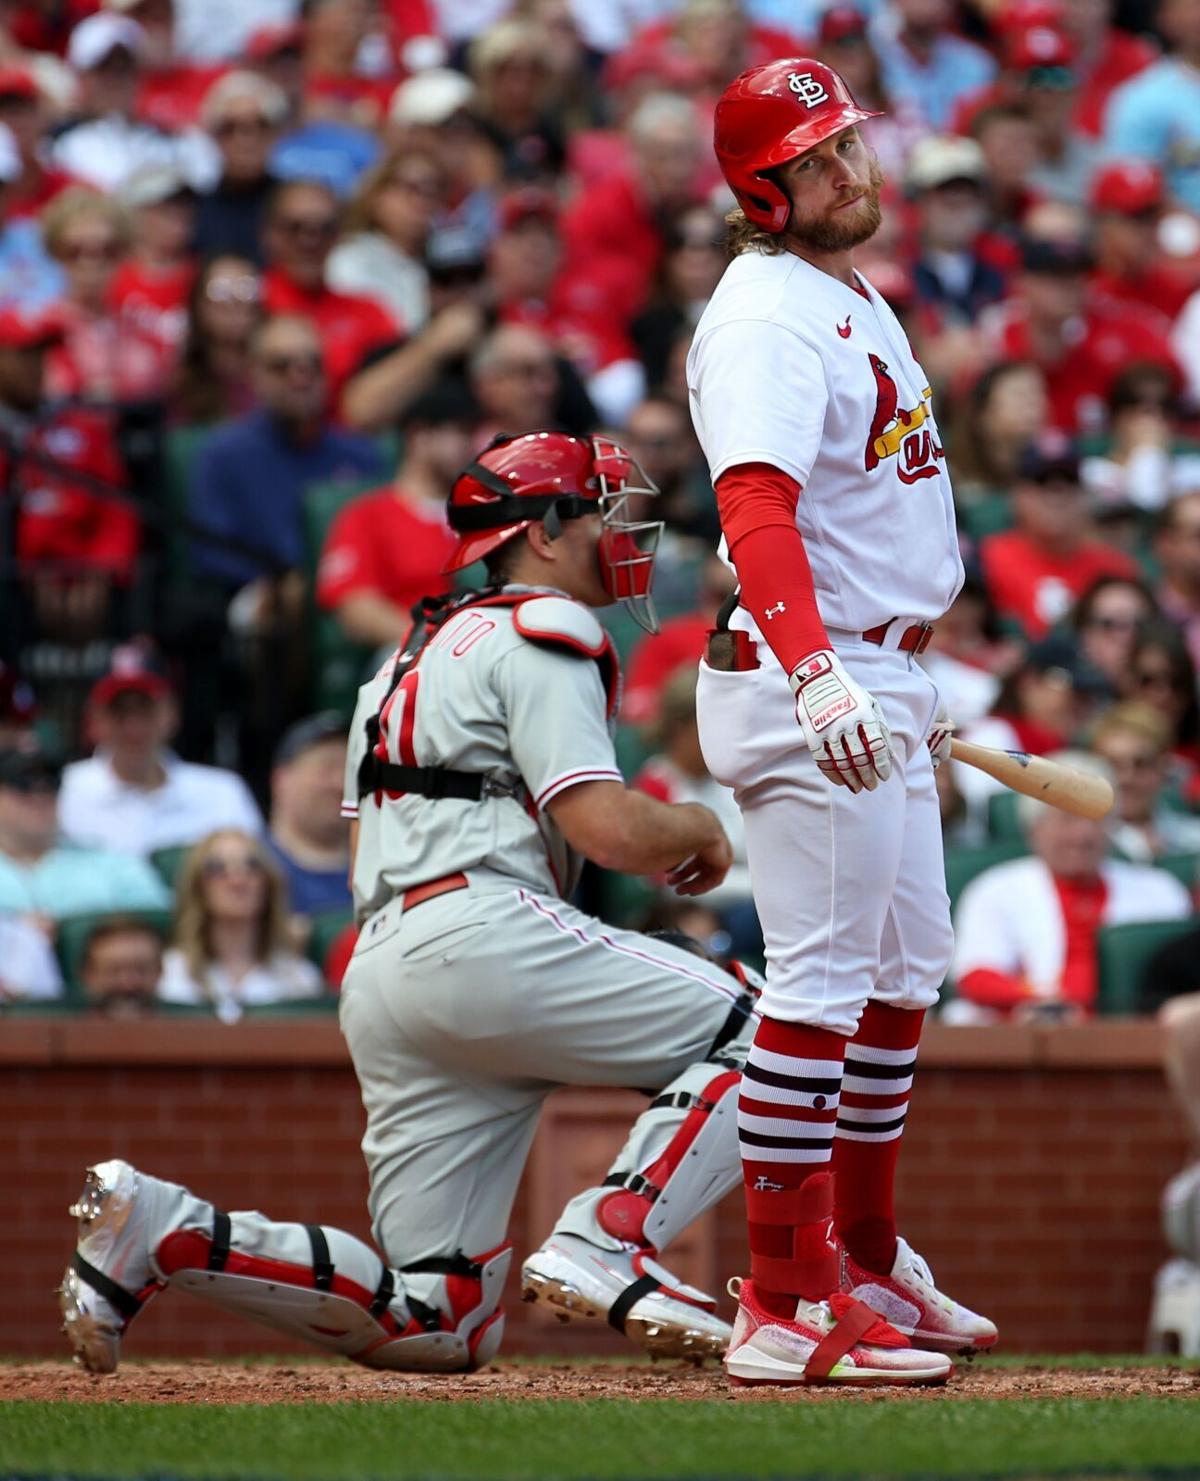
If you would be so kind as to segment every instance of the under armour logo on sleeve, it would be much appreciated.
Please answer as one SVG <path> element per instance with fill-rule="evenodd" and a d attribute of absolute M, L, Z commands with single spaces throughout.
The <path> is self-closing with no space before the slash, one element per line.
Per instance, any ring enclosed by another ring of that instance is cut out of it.
<path fill-rule="evenodd" d="M 768 620 L 772 620 L 775 615 L 782 613 L 786 611 L 786 604 L 781 600 L 771 607 L 765 610 L 765 615 Z"/>
<path fill-rule="evenodd" d="M 787 76 L 788 86 L 809 109 L 828 101 L 829 95 L 824 85 L 810 73 L 801 73 L 791 72 Z"/>

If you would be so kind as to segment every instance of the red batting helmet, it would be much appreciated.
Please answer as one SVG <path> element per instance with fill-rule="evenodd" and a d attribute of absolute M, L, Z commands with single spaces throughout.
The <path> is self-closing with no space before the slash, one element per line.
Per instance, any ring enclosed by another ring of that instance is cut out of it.
<path fill-rule="evenodd" d="M 847 128 L 880 114 L 859 107 L 837 71 L 812 58 L 791 58 L 774 61 L 745 71 L 728 85 L 715 107 L 714 146 L 717 160 L 747 219 L 767 232 L 780 233 L 786 228 L 792 210 L 789 198 L 766 173 Z"/>
<path fill-rule="evenodd" d="M 560 535 L 562 522 L 588 513 L 601 515 L 603 527 L 598 546 L 600 573 L 605 588 L 614 601 L 620 600 L 638 623 L 652 632 L 658 630 L 650 590 L 656 548 L 663 522 L 640 519 L 630 501 L 659 492 L 634 458 L 620 445 L 605 437 L 582 438 L 546 430 L 515 437 L 499 436 L 457 477 L 448 500 L 447 519 L 460 539 L 446 570 L 459 570 L 508 542 L 535 521 L 543 520 L 550 535 Z"/>

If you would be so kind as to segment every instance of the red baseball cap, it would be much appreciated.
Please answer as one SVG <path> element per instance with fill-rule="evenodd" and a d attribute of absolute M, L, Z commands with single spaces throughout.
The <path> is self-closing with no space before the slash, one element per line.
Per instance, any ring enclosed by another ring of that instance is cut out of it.
<path fill-rule="evenodd" d="M 0 65 L 0 97 L 15 98 L 22 98 L 32 101 L 37 100 L 40 94 L 37 83 L 31 70 L 16 64 Z"/>
<path fill-rule="evenodd" d="M 850 40 L 862 39 L 868 30 L 866 16 L 854 4 L 836 3 L 824 11 L 820 18 L 818 36 L 820 43 L 827 46 Z"/>
<path fill-rule="evenodd" d="M 300 20 L 263 25 L 253 32 L 245 46 L 244 55 L 247 60 L 257 62 L 268 61 L 287 51 L 302 51 L 305 43 L 305 27 Z"/>
<path fill-rule="evenodd" d="M 96 682 L 89 695 L 89 706 L 102 708 L 110 704 L 123 693 L 138 693 L 153 699 L 171 696 L 172 689 L 155 654 L 139 644 L 131 643 L 115 647 L 110 659 L 109 671 Z"/>
<path fill-rule="evenodd" d="M 537 219 L 555 226 L 559 216 L 558 201 L 553 191 L 531 186 L 510 192 L 503 197 L 498 206 L 498 226 L 501 231 L 508 231 L 530 219 Z"/>
<path fill-rule="evenodd" d="M 1165 199 L 1165 183 L 1161 173 L 1154 165 L 1140 160 L 1128 159 L 1112 161 L 1100 167 L 1092 177 L 1089 194 L 1090 207 L 1094 211 L 1115 213 L 1125 215 L 1139 215 L 1161 207 Z"/>
<path fill-rule="evenodd" d="M 1070 68 L 1075 60 L 1074 46 L 1064 31 L 1056 25 L 1043 23 L 1029 26 L 1009 35 L 1007 43 L 1007 64 L 1013 71 L 1027 72 L 1042 68 Z"/>
<path fill-rule="evenodd" d="M 12 303 L 0 309 L 0 348 L 28 349 L 57 343 L 63 338 L 64 330 L 61 318 L 49 309 L 31 310 Z"/>

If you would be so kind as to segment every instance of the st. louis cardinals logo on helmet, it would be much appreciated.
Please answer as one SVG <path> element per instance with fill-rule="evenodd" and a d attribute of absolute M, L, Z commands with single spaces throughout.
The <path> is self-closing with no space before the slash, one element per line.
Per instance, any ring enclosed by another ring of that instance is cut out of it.
<path fill-rule="evenodd" d="M 829 95 L 823 83 L 810 72 L 801 73 L 793 72 L 788 75 L 788 86 L 809 109 L 828 100 Z"/>
<path fill-rule="evenodd" d="M 886 458 L 897 457 L 896 473 L 903 483 L 909 484 L 938 474 L 937 462 L 944 457 L 944 451 L 937 437 L 929 406 L 932 391 L 926 387 L 918 404 L 911 408 L 901 407 L 899 388 L 886 363 L 873 353 L 867 353 L 876 389 L 876 405 L 872 416 L 865 449 L 864 466 L 867 472 L 873 471 Z"/>

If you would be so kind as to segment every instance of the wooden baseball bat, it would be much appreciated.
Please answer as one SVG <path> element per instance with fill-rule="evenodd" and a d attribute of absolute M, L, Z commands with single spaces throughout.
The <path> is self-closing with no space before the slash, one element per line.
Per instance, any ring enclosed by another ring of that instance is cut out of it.
<path fill-rule="evenodd" d="M 980 746 L 954 737 L 951 742 L 952 758 L 981 770 L 1013 790 L 1070 813 L 1093 819 L 1103 818 L 1111 809 L 1115 800 L 1112 787 L 1107 778 L 1042 757 L 1018 751 L 1001 750 Z"/>

